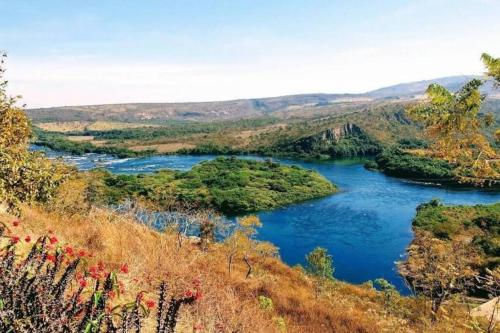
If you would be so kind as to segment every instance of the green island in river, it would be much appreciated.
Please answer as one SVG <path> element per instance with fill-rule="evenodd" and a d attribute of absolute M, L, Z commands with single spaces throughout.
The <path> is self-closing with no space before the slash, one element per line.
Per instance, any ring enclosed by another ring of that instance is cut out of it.
<path fill-rule="evenodd" d="M 89 173 L 92 180 L 90 184 L 95 201 L 108 204 L 116 203 L 129 198 L 141 198 L 161 206 L 168 205 L 172 200 L 192 204 L 199 207 L 212 208 L 224 213 L 238 214 L 272 209 L 295 203 L 330 195 L 338 191 L 337 187 L 317 172 L 296 166 L 286 166 L 270 161 L 259 161 L 239 159 L 232 157 L 220 157 L 213 160 L 200 163 L 186 172 L 165 169 L 151 174 L 127 175 L 116 175 L 103 170 L 96 170 Z"/>

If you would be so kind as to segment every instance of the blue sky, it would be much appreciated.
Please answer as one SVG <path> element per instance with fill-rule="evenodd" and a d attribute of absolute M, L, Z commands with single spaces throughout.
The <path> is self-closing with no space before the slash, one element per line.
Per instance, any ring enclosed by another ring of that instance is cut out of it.
<path fill-rule="evenodd" d="M 0 0 L 0 49 L 9 52 L 8 75 L 11 93 L 22 94 L 29 107 L 64 105 L 134 102 L 201 101 L 315 92 L 361 92 L 396 83 L 460 74 L 478 74 L 483 71 L 478 56 L 485 51 L 500 56 L 500 0 L 336 1 L 304 0 L 272 1 L 251 0 L 211 1 L 207 0 L 149 1 L 130 0 L 112 1 Z"/>

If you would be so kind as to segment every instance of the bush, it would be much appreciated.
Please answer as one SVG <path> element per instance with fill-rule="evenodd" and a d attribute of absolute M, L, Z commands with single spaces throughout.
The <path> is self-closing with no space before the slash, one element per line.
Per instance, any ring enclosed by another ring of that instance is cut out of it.
<path fill-rule="evenodd" d="M 332 256 L 328 254 L 327 250 L 325 248 L 317 247 L 306 256 L 307 262 L 307 271 L 311 274 L 318 277 L 326 279 L 333 279 L 333 275 L 334 271 L 332 260 Z"/>
<path fill-rule="evenodd" d="M 158 304 L 156 333 L 174 333 L 181 305 L 194 303 L 202 295 L 198 290 L 179 298 L 173 297 L 167 302 L 167 289 L 165 283 L 160 284 L 158 302 L 151 300 L 145 300 L 142 293 L 138 294 L 133 302 L 112 307 L 112 300 L 123 291 L 117 279 L 117 273 L 107 271 L 102 263 L 91 267 L 83 273 L 77 271 L 83 259 L 79 255 L 75 256 L 71 247 L 67 246 L 63 249 L 59 247 L 52 251 L 50 247 L 58 241 L 55 237 L 42 237 L 35 242 L 26 258 L 17 263 L 15 245 L 19 240 L 14 235 L 0 253 L 0 331 L 5 332 L 128 332 L 140 332 L 143 327 L 143 321 Z M 2 237 L 7 227 L 0 225 L 0 237 Z M 128 266 L 122 266 L 121 271 L 127 273 Z"/>

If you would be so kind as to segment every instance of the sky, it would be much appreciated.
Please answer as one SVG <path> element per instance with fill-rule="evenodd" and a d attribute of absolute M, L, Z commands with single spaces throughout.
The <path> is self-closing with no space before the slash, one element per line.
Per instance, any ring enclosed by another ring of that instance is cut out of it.
<path fill-rule="evenodd" d="M 133 0 L 0 0 L 0 50 L 8 52 L 7 73 L 10 94 L 21 94 L 28 107 L 40 107 L 110 103 L 207 101 L 274 96 L 302 93 L 359 93 L 398 83 L 462 74 L 481 74 L 483 70 L 479 57 L 483 51 L 500 57 L 500 0 L 353 0 L 349 1 L 323 0 L 149 0 L 145 1 Z"/>

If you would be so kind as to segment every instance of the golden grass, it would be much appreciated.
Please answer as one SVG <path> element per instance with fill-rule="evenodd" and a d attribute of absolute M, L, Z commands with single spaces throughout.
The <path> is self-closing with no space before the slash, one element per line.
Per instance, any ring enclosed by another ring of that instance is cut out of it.
<path fill-rule="evenodd" d="M 61 244 L 69 244 L 78 249 L 84 249 L 93 255 L 86 265 L 94 264 L 100 259 L 111 269 L 117 271 L 122 264 L 127 263 L 131 271 L 127 274 L 119 274 L 119 279 L 125 284 L 126 292 L 121 298 L 120 302 L 130 301 L 139 291 L 146 291 L 146 297 L 155 299 L 159 280 L 167 281 L 171 294 L 178 295 L 191 288 L 193 279 L 200 279 L 202 283 L 203 298 L 192 307 L 187 307 L 182 311 L 177 332 L 193 332 L 193 326 L 201 324 L 204 332 L 282 332 L 276 320 L 281 316 L 286 323 L 286 332 L 329 332 L 352 333 L 391 332 L 468 332 L 461 324 L 467 316 L 465 311 L 455 308 L 447 314 L 453 319 L 431 326 L 423 318 L 424 312 L 417 302 L 403 298 L 409 309 L 416 312 L 412 315 L 404 317 L 385 311 L 380 293 L 371 288 L 336 282 L 319 291 L 317 281 L 311 278 L 298 268 L 291 268 L 276 258 L 259 258 L 250 279 L 245 278 L 247 268 L 241 258 L 235 260 L 231 276 L 227 270 L 225 244 L 212 244 L 207 251 L 202 251 L 197 244 L 187 241 L 179 248 L 174 233 L 157 231 L 137 222 L 130 216 L 118 214 L 108 209 L 73 207 L 64 200 L 83 202 L 78 188 L 84 184 L 78 180 L 68 186 L 63 186 L 59 194 L 64 199 L 54 203 L 52 210 L 65 213 L 50 212 L 42 208 L 26 207 L 22 209 L 21 227 L 11 228 L 22 239 L 29 234 L 33 239 L 50 231 L 57 236 Z M 272 298 L 275 310 L 262 310 L 257 299 L 260 295 Z M 0 212 L 0 222 L 10 225 L 14 217 Z M 146 328 L 154 329 L 154 317 L 147 319 Z"/>
<path fill-rule="evenodd" d="M 80 142 L 86 142 L 93 141 L 94 139 L 94 137 L 92 136 L 67 136 L 67 138 L 69 141 Z"/>
<path fill-rule="evenodd" d="M 85 130 L 102 131 L 118 129 L 143 128 L 141 127 L 157 127 L 161 126 L 156 124 L 138 123 L 119 122 L 107 121 L 97 121 L 93 122 L 83 121 L 70 121 L 68 122 L 57 122 L 35 123 L 36 126 L 44 130 L 48 131 L 64 133 L 69 132 L 81 132 Z"/>
<path fill-rule="evenodd" d="M 114 122 L 106 121 L 96 121 L 93 123 L 86 127 L 88 130 L 101 131 L 111 130 L 118 129 L 143 128 L 141 127 L 160 127 L 160 125 L 143 123 Z"/>
<path fill-rule="evenodd" d="M 72 131 L 79 132 L 85 130 L 86 127 L 91 124 L 90 122 L 78 121 L 73 121 L 71 122 L 55 122 L 39 123 L 35 123 L 36 126 L 46 131 L 59 132 L 63 133 L 66 132 L 74 132 Z"/>

